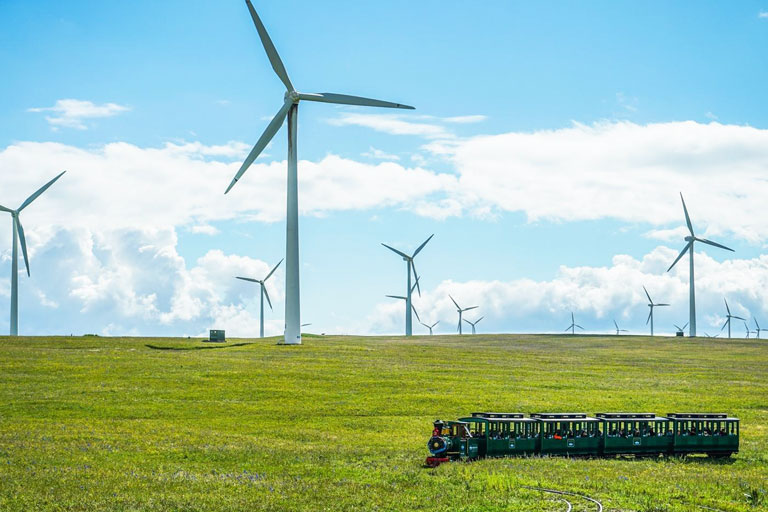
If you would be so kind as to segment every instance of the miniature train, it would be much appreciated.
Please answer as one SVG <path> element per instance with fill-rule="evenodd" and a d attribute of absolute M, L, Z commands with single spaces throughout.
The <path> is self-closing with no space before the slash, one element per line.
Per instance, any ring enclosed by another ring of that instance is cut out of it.
<path fill-rule="evenodd" d="M 469 417 L 460 418 L 456 421 L 436 421 L 428 446 L 431 456 L 427 457 L 426 464 L 433 467 L 452 460 L 470 460 L 487 457 L 550 455 L 600 457 L 626 455 L 644 456 L 702 454 L 712 457 L 727 457 L 739 450 L 739 420 L 721 413 L 670 413 L 663 417 L 650 413 L 598 413 L 593 417 L 578 413 L 534 413 L 526 417 L 520 413 L 501 413 L 475 412 Z"/>

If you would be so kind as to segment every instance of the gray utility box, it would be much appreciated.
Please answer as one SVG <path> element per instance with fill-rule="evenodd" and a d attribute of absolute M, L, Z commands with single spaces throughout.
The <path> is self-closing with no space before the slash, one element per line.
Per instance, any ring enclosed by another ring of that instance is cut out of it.
<path fill-rule="evenodd" d="M 223 330 L 210 330 L 209 333 L 209 342 L 226 342 L 225 331 Z"/>

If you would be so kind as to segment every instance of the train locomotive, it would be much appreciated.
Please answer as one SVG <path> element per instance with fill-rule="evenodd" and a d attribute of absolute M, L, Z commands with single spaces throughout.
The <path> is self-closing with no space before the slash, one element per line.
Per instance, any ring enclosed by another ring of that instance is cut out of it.
<path fill-rule="evenodd" d="M 435 421 L 432 435 L 427 445 L 430 455 L 425 461 L 428 466 L 435 467 L 441 463 L 456 460 L 471 460 L 488 457 L 531 456 L 563 456 L 604 457 L 626 455 L 650 457 L 664 455 L 706 454 L 711 457 L 728 457 L 739 450 L 739 419 L 720 413 L 668 413 L 665 417 L 651 413 L 598 413 L 593 417 L 580 413 L 532 413 L 527 417 L 521 413 L 474 412 L 468 417 L 460 418 L 456 421 Z"/>

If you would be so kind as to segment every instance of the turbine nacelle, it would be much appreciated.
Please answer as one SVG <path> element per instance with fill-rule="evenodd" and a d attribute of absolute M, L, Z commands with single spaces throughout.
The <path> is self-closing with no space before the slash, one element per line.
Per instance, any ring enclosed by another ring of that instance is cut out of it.
<path fill-rule="evenodd" d="M 294 104 L 298 104 L 301 98 L 300 96 L 301 96 L 297 91 L 291 90 L 292 91 L 287 91 L 284 95 L 284 100 L 285 102 L 289 102 L 289 101 Z"/>

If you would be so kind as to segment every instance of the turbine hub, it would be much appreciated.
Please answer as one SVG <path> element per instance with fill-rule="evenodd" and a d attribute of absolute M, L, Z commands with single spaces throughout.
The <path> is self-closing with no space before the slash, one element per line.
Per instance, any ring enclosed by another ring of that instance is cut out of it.
<path fill-rule="evenodd" d="M 299 94 L 297 91 L 287 91 L 284 96 L 285 100 L 289 99 L 295 104 L 299 103 L 300 99 Z"/>
<path fill-rule="evenodd" d="M 687 236 L 683 239 L 687 242 L 690 242 L 694 240 L 694 237 L 692 236 Z"/>

